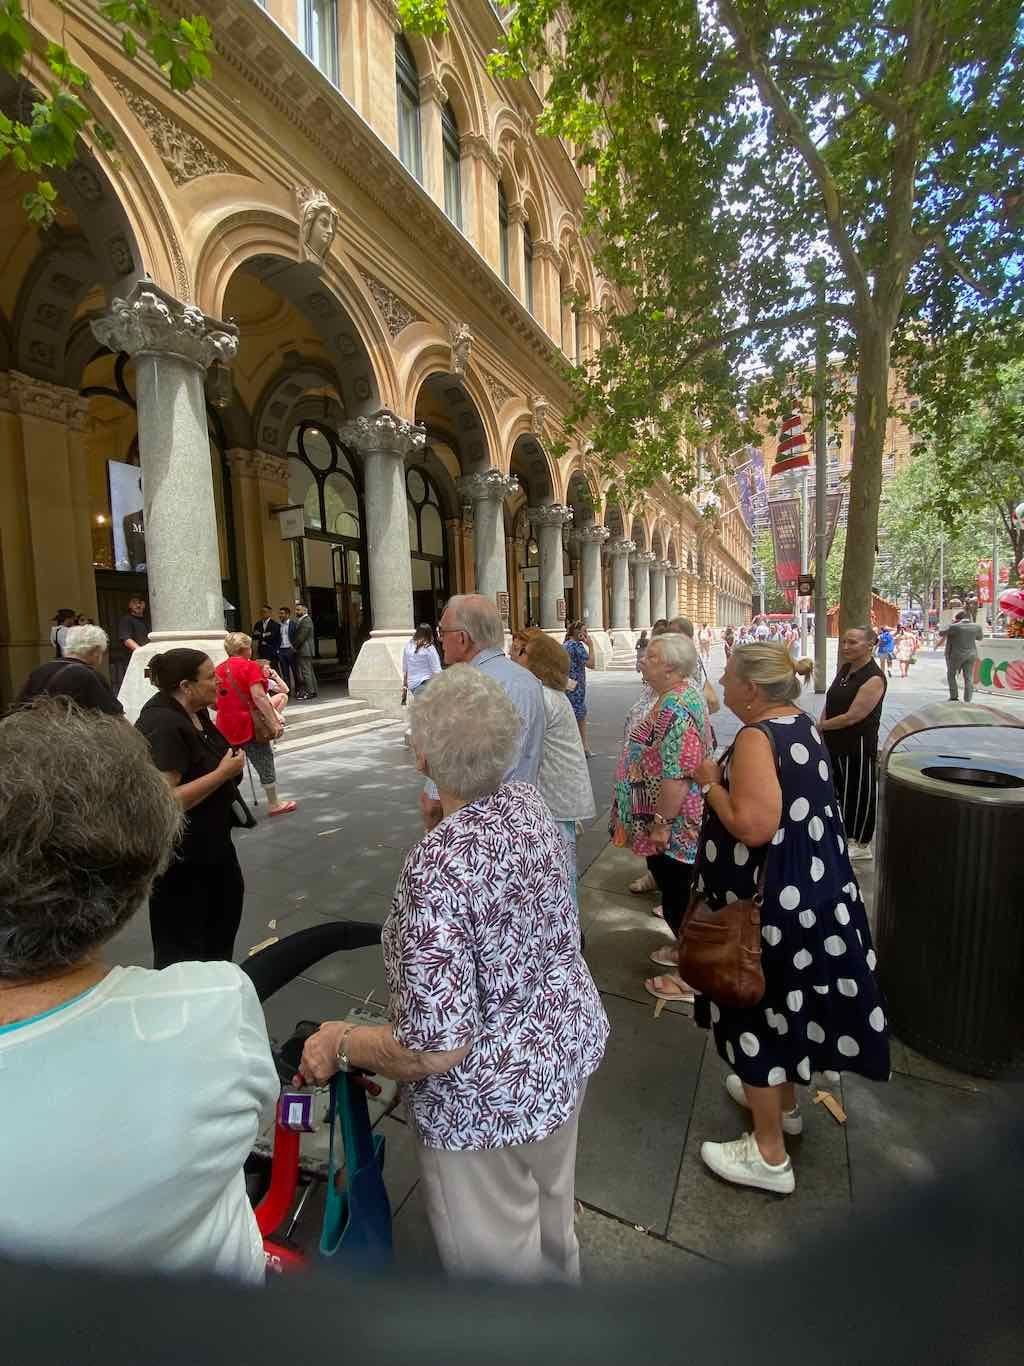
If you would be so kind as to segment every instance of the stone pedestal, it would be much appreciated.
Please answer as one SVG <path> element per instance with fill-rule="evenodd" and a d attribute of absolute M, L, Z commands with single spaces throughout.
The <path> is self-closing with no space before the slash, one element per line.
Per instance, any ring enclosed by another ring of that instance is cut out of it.
<path fill-rule="evenodd" d="M 553 632 L 564 631 L 565 622 L 559 618 L 558 603 L 564 596 L 562 528 L 573 518 L 573 509 L 559 503 L 529 509 L 528 515 L 534 527 L 539 547 L 540 625 L 543 630 Z"/>
<path fill-rule="evenodd" d="M 631 557 L 629 562 L 634 569 L 634 597 L 633 626 L 636 631 L 649 630 L 651 626 L 650 571 L 655 557 L 651 551 L 638 551 Z"/>
<path fill-rule="evenodd" d="M 612 645 L 604 624 L 601 564 L 601 548 L 611 535 L 608 529 L 600 525 L 592 524 L 580 528 L 577 533 L 580 551 L 582 586 L 582 614 L 594 649 L 595 669 L 606 670 L 611 659 Z"/>
<path fill-rule="evenodd" d="M 152 629 L 149 647 L 133 652 L 118 698 L 133 721 L 153 690 L 144 674 L 148 658 L 158 650 L 187 645 L 221 658 L 224 623 L 219 551 L 204 386 L 205 370 L 214 359 L 230 364 L 238 347 L 238 328 L 208 317 L 194 306 L 183 304 L 147 280 L 136 284 L 127 299 L 115 299 L 109 314 L 91 325 L 98 340 L 115 352 L 125 352 L 135 359 L 139 452 L 142 467 L 147 564 Z"/>
<path fill-rule="evenodd" d="M 508 593 L 503 505 L 504 499 L 518 491 L 519 486 L 517 481 L 492 468 L 482 472 L 465 476 L 458 481 L 457 488 L 461 495 L 470 501 L 474 512 L 474 564 L 476 591 L 497 602 L 498 595 Z"/>
<path fill-rule="evenodd" d="M 635 635 L 631 628 L 629 590 L 629 558 L 637 550 L 634 542 L 623 539 L 610 544 L 607 552 L 611 565 L 611 625 L 610 638 L 615 653 L 624 654 L 635 649 Z"/>
<path fill-rule="evenodd" d="M 361 455 L 363 463 L 370 601 L 373 626 L 369 638 L 361 648 L 348 680 L 350 694 L 396 716 L 401 716 L 402 650 L 413 633 L 412 583 L 405 474 L 405 457 L 424 447 L 425 431 L 383 409 L 371 416 L 357 418 L 342 425 L 338 438 Z"/>

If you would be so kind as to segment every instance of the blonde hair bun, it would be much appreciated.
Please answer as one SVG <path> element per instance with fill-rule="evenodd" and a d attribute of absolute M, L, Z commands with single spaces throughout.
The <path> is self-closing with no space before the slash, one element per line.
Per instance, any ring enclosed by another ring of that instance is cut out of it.
<path fill-rule="evenodd" d="M 803 657 L 794 661 L 793 666 L 795 674 L 803 678 L 809 678 L 812 674 L 814 670 L 814 662 L 811 658 Z"/>

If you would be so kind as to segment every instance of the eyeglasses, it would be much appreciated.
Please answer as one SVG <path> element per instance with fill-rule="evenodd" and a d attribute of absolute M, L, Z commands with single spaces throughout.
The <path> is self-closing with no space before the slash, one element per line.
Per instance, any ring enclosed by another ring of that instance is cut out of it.
<path fill-rule="evenodd" d="M 440 626 L 437 628 L 440 635 L 444 635 L 450 633 L 465 633 L 463 628 L 447 627 Z"/>

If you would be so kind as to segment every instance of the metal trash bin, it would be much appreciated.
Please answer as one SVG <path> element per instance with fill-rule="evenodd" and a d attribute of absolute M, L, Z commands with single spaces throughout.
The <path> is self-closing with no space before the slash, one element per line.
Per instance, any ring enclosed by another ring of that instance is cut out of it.
<path fill-rule="evenodd" d="M 905 738 L 924 731 L 957 727 L 1021 726 L 1024 721 L 1007 712 L 981 705 L 938 703 L 902 720 L 891 731 L 879 758 L 879 821 L 876 932 L 880 976 L 892 1033 L 924 1055 L 971 1074 L 992 1076 L 1024 1057 L 1024 763 L 1008 758 L 982 758 L 918 748 L 892 753 Z"/>

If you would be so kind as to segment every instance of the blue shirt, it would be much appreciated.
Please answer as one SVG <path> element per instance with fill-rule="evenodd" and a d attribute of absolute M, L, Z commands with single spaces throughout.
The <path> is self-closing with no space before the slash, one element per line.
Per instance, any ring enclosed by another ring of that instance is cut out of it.
<path fill-rule="evenodd" d="M 545 723 L 542 684 L 530 671 L 512 661 L 498 647 L 485 647 L 467 663 L 494 678 L 500 684 L 520 713 L 522 725 L 520 750 L 517 757 L 504 776 L 503 781 L 521 781 L 536 785 L 543 745 Z M 438 800 L 437 788 L 431 779 L 427 781 L 426 790 L 428 797 L 434 801 Z"/>

